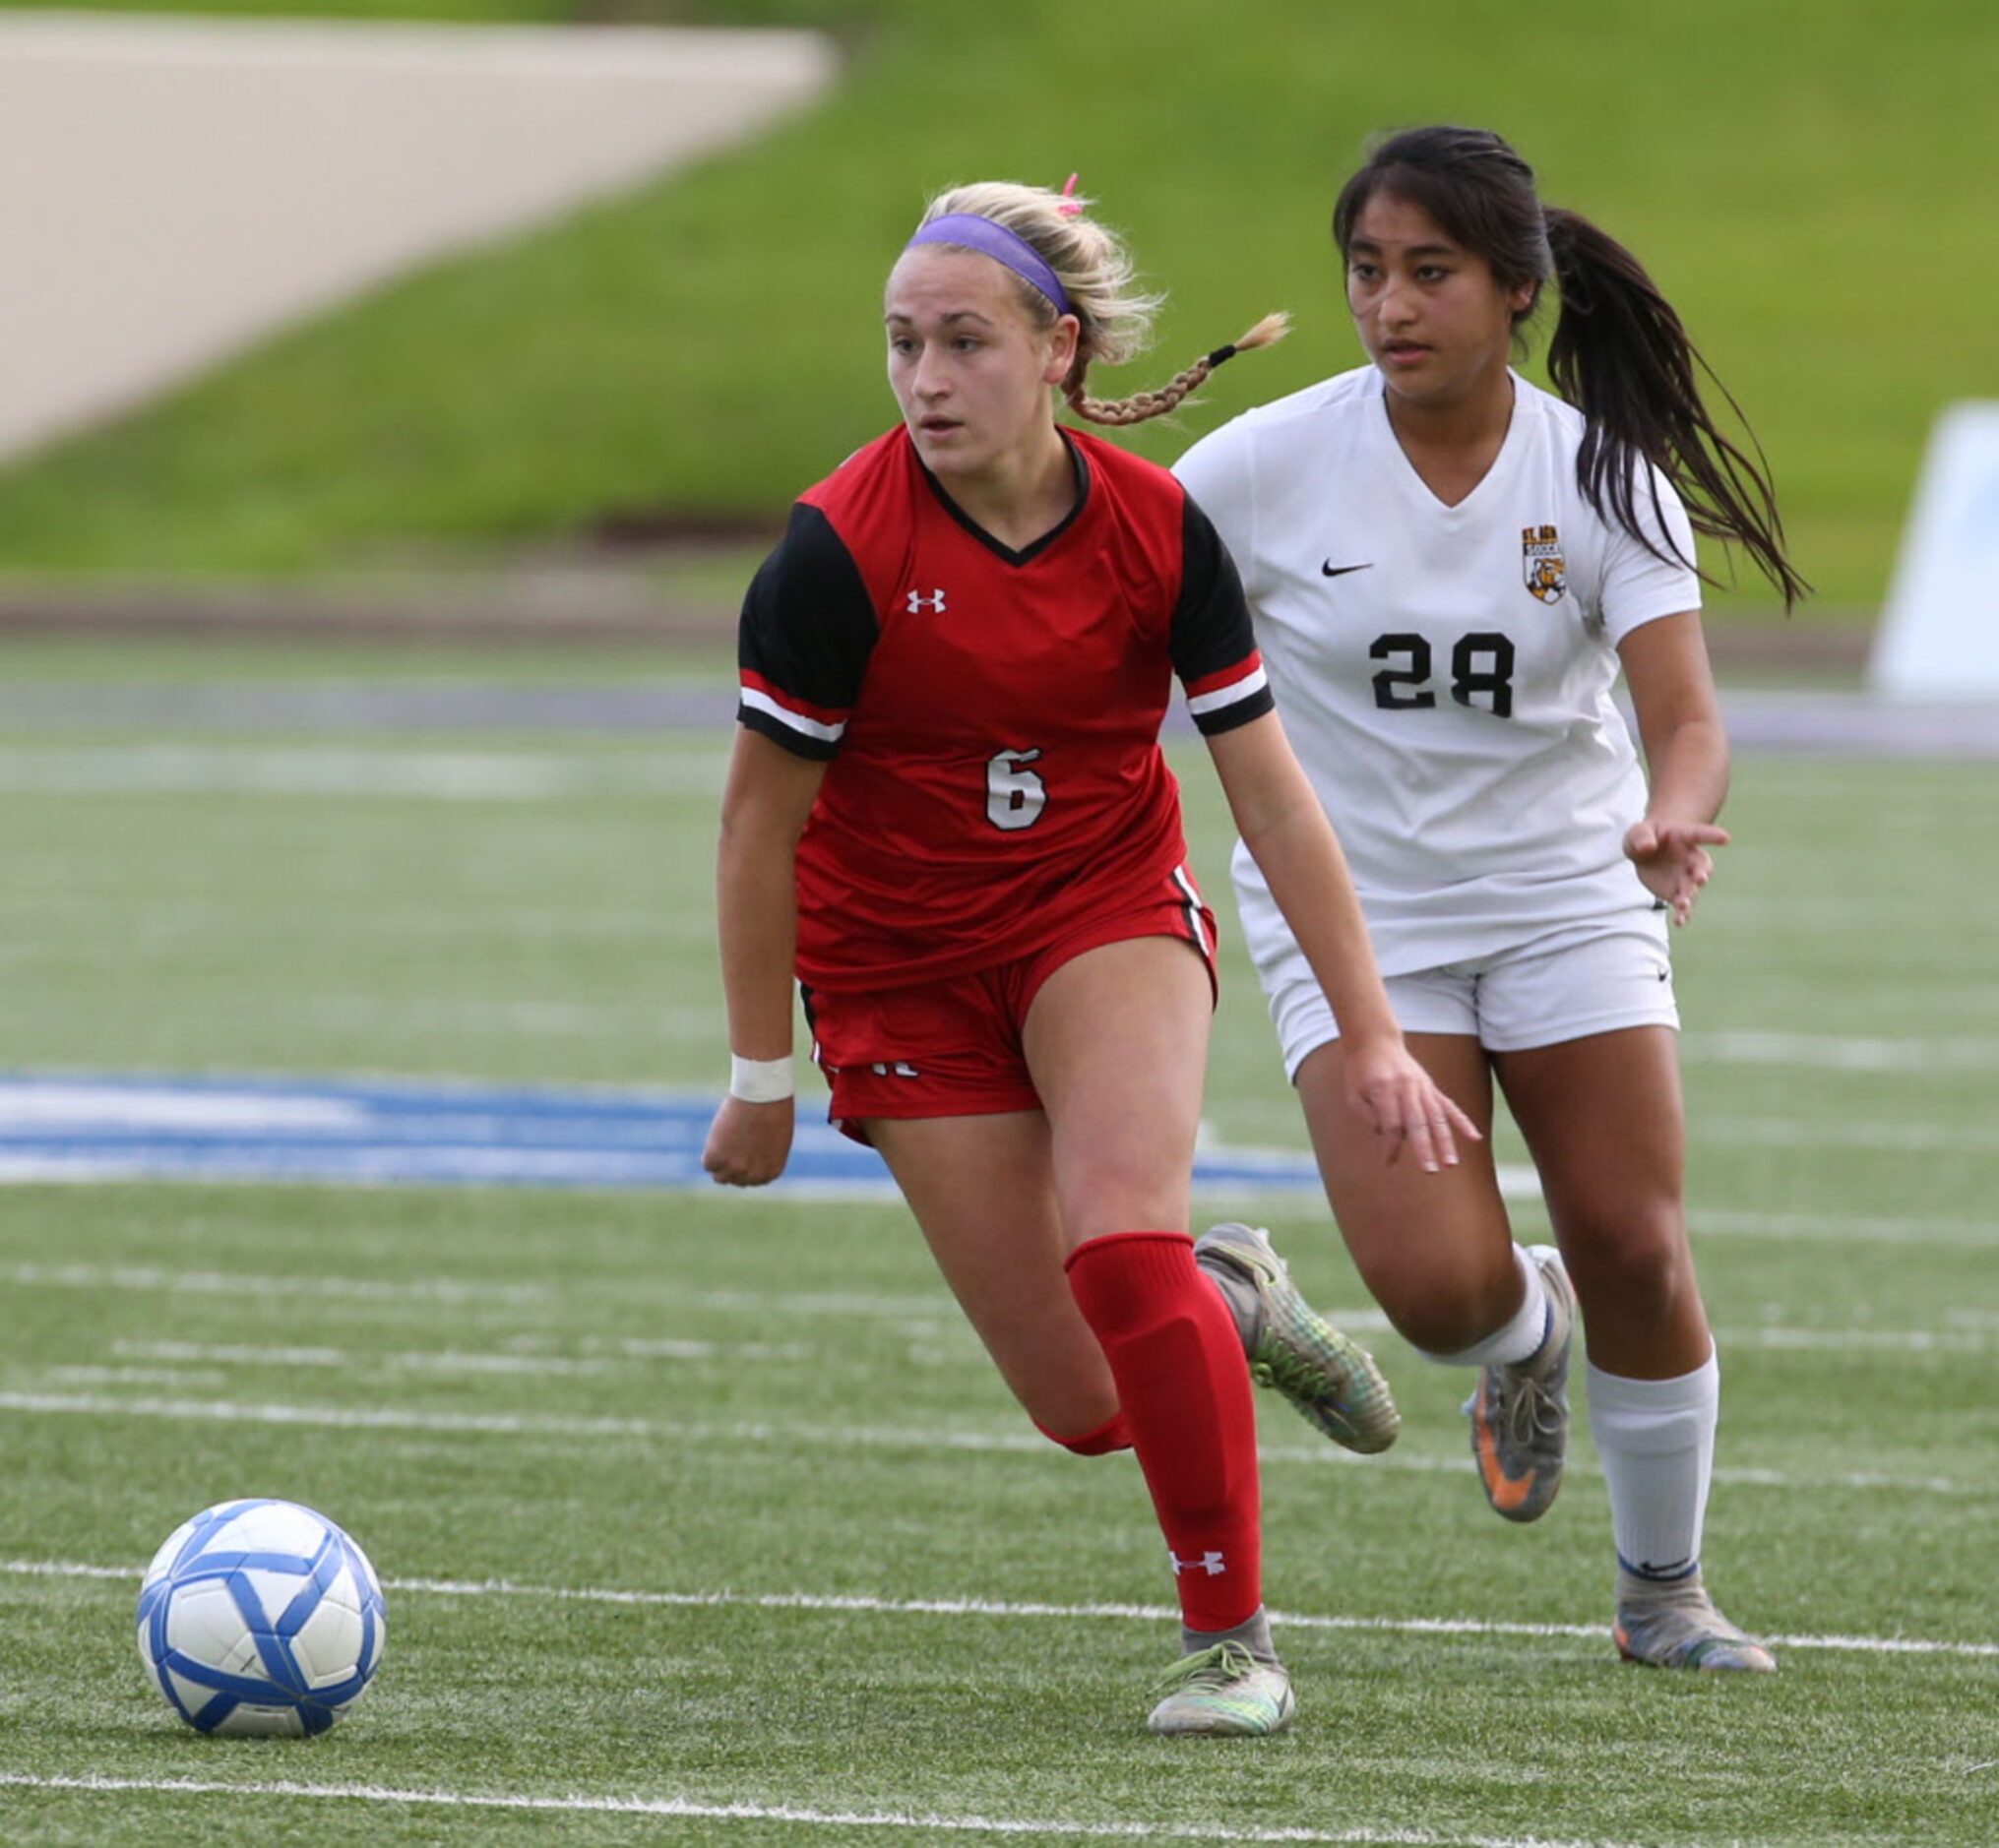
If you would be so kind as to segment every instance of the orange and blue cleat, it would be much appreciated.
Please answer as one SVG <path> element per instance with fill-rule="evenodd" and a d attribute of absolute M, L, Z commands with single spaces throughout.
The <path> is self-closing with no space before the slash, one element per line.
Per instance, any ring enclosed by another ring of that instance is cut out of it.
<path fill-rule="evenodd" d="M 1508 1520 L 1525 1523 L 1539 1518 L 1553 1503 L 1563 1476 L 1571 1420 L 1566 1388 L 1576 1319 L 1576 1298 L 1558 1251 L 1548 1245 L 1527 1248 L 1542 1276 L 1549 1308 L 1548 1327 L 1540 1346 L 1528 1360 L 1484 1367 L 1476 1390 L 1462 1408 L 1470 1420 L 1472 1449 L 1487 1500 L 1495 1511 Z"/>

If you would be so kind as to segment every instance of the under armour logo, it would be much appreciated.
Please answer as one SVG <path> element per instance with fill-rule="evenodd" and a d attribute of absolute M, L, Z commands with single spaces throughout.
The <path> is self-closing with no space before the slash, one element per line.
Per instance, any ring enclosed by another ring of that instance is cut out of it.
<path fill-rule="evenodd" d="M 1184 1571 L 1199 1571 L 1211 1576 L 1222 1574 L 1225 1571 L 1224 1556 L 1220 1551 L 1207 1551 L 1197 1560 L 1183 1560 L 1169 1550 L 1169 1558 L 1175 1577 Z"/>
<path fill-rule="evenodd" d="M 927 595 L 914 589 L 907 591 L 907 611 L 913 615 L 927 609 L 933 613 L 943 613 L 946 608 L 946 592 L 940 587 Z"/>

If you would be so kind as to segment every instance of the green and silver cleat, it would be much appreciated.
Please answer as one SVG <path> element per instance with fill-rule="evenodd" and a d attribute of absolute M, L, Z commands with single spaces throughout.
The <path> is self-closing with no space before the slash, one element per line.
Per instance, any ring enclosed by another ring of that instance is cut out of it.
<path fill-rule="evenodd" d="M 1389 1385 L 1369 1353 L 1312 1310 L 1289 1279 L 1286 1263 L 1276 1254 L 1267 1231 L 1239 1223 L 1215 1225 L 1196 1242 L 1196 1260 L 1219 1287 L 1235 1315 L 1255 1383 L 1279 1390 L 1309 1423 L 1338 1445 L 1362 1454 L 1386 1450 L 1398 1437 L 1402 1421 Z"/>
<path fill-rule="evenodd" d="M 1148 1718 L 1149 1731 L 1165 1736 L 1262 1737 L 1277 1734 L 1290 1725 L 1295 1708 L 1288 1672 L 1279 1663 L 1262 1661 L 1241 1642 L 1230 1640 L 1183 1657 L 1158 1683 L 1154 1692 L 1164 1694 Z"/>

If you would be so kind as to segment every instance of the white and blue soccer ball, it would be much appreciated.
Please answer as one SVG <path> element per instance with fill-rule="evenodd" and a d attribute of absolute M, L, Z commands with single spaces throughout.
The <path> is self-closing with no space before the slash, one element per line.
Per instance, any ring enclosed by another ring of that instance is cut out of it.
<path fill-rule="evenodd" d="M 362 1694 L 379 1666 L 385 1637 L 385 1605 L 378 1577 L 366 1556 L 338 1525 L 312 1509 L 281 1500 L 238 1500 L 211 1507 L 180 1526 L 158 1551 L 145 1574 L 137 1610 L 139 1651 L 160 1692 L 185 1721 L 204 1733 L 231 1736 L 312 1737 L 326 1732 Z"/>

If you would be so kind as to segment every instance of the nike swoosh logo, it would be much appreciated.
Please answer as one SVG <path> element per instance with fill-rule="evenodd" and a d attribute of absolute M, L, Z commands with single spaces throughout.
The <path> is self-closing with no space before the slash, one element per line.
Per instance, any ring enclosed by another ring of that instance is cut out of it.
<path fill-rule="evenodd" d="M 1353 565 L 1336 566 L 1329 560 L 1322 564 L 1322 575 L 1333 578 L 1372 568 L 1372 562 Z"/>

